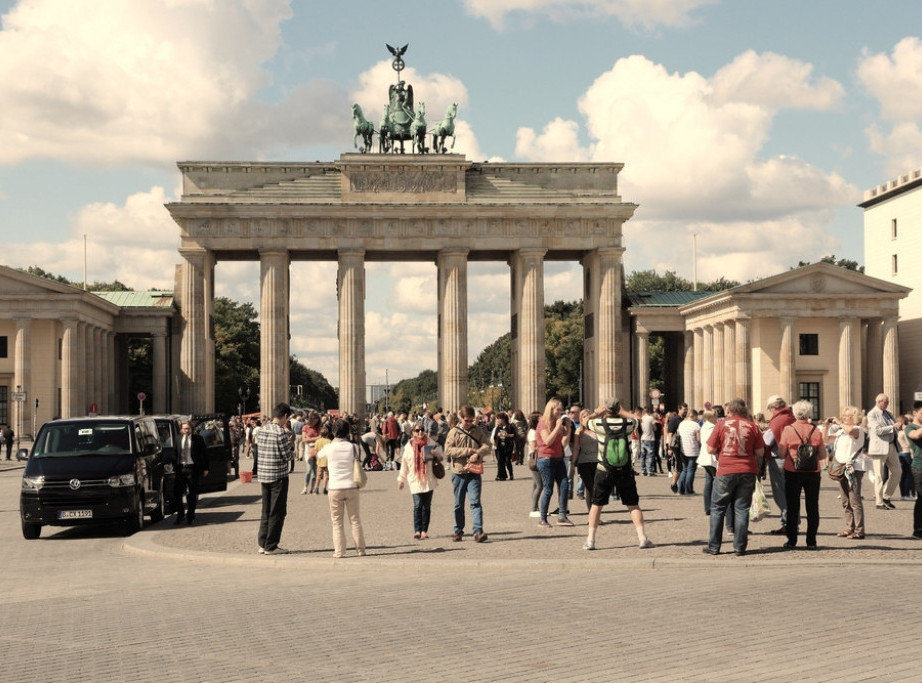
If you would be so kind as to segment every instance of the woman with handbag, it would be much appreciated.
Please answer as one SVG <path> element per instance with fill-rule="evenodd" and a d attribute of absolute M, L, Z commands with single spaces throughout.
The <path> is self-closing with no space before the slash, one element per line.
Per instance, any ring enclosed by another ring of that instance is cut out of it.
<path fill-rule="evenodd" d="M 829 476 L 839 483 L 845 529 L 837 534 L 838 537 L 853 539 L 865 539 L 864 513 L 861 490 L 861 486 L 865 468 L 861 453 L 864 442 L 864 434 L 859 424 L 859 408 L 847 405 L 841 412 L 840 418 L 827 418 L 825 443 L 833 446 L 833 458 L 828 467 Z"/>
<path fill-rule="evenodd" d="M 365 542 L 359 507 L 359 484 L 355 478 L 356 471 L 355 464 L 360 461 L 358 446 L 350 441 L 351 427 L 347 420 L 337 419 L 333 426 L 333 441 L 318 452 L 318 457 L 326 458 L 329 474 L 329 500 L 335 558 L 343 557 L 346 544 L 344 529 L 344 519 L 347 514 L 350 520 L 352 536 L 357 555 L 362 556 L 366 555 Z"/>
<path fill-rule="evenodd" d="M 410 441 L 405 446 L 402 453 L 402 465 L 399 470 L 397 481 L 398 489 L 402 490 L 408 483 L 413 500 L 414 539 L 428 539 L 428 529 L 430 520 L 432 496 L 439 479 L 435 470 L 439 469 L 443 478 L 445 471 L 441 464 L 442 452 L 437 442 L 427 434 L 423 422 L 419 421 L 414 424 Z M 435 467 L 437 462 L 440 467 Z"/>

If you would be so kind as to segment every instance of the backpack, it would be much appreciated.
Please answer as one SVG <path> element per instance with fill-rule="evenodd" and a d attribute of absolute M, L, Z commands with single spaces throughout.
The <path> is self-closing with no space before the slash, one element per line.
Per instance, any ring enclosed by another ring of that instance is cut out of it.
<path fill-rule="evenodd" d="M 607 419 L 601 419 L 600 423 L 605 433 L 605 438 L 599 454 L 599 460 L 609 467 L 616 468 L 623 468 L 631 463 L 631 455 L 628 445 L 628 441 L 631 431 L 627 422 L 622 422 L 621 426 L 616 428 L 609 425 Z"/>
<path fill-rule="evenodd" d="M 815 424 L 805 440 L 796 429 L 794 430 L 801 442 L 797 447 L 796 456 L 794 460 L 795 469 L 799 471 L 815 471 L 817 468 L 817 458 L 816 447 L 809 443 L 813 433 L 816 429 Z"/>

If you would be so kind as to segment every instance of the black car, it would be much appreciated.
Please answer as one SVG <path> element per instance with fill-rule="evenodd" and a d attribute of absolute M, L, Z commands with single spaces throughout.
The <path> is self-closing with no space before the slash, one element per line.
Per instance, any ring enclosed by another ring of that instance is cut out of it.
<path fill-rule="evenodd" d="M 152 417 L 111 416 L 57 420 L 43 424 L 36 438 L 23 473 L 20 503 L 22 534 L 27 539 L 37 539 L 44 525 L 69 526 L 123 520 L 128 534 L 142 529 L 145 514 L 154 522 L 161 520 L 166 512 L 171 489 L 156 423 Z"/>

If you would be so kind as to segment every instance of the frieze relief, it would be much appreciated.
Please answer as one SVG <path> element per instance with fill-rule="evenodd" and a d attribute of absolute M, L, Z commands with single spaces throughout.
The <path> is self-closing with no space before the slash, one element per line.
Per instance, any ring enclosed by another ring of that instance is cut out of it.
<path fill-rule="evenodd" d="M 392 168 L 385 170 L 361 171 L 352 170 L 349 174 L 350 188 L 352 192 L 361 193 L 453 193 L 457 192 L 458 175 L 453 172 L 437 171 L 417 169 L 410 171 L 411 167 L 406 167 L 407 170 Z"/>
<path fill-rule="evenodd" d="M 275 238 L 323 238 L 332 237 L 349 239 L 404 238 L 456 239 L 462 237 L 471 239 L 500 237 L 512 239 L 527 237 L 574 238 L 576 245 L 580 240 L 600 236 L 617 237 L 620 229 L 616 221 L 584 221 L 566 218 L 516 218 L 494 219 L 472 218 L 409 218 L 404 219 L 344 218 L 265 218 L 233 218 L 209 220 L 191 220 L 186 223 L 187 235 L 193 239 L 218 240 L 222 238 L 260 240 Z M 584 248 L 598 248 L 603 245 L 593 244 Z"/>

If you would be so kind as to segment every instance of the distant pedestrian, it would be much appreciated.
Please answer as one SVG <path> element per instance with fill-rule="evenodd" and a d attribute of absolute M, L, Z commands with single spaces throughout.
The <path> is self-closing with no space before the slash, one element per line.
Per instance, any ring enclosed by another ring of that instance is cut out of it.
<path fill-rule="evenodd" d="M 11 460 L 12 449 L 15 436 L 13 430 L 9 425 L 5 425 L 0 434 L 1 437 L 6 450 L 6 460 Z"/>

